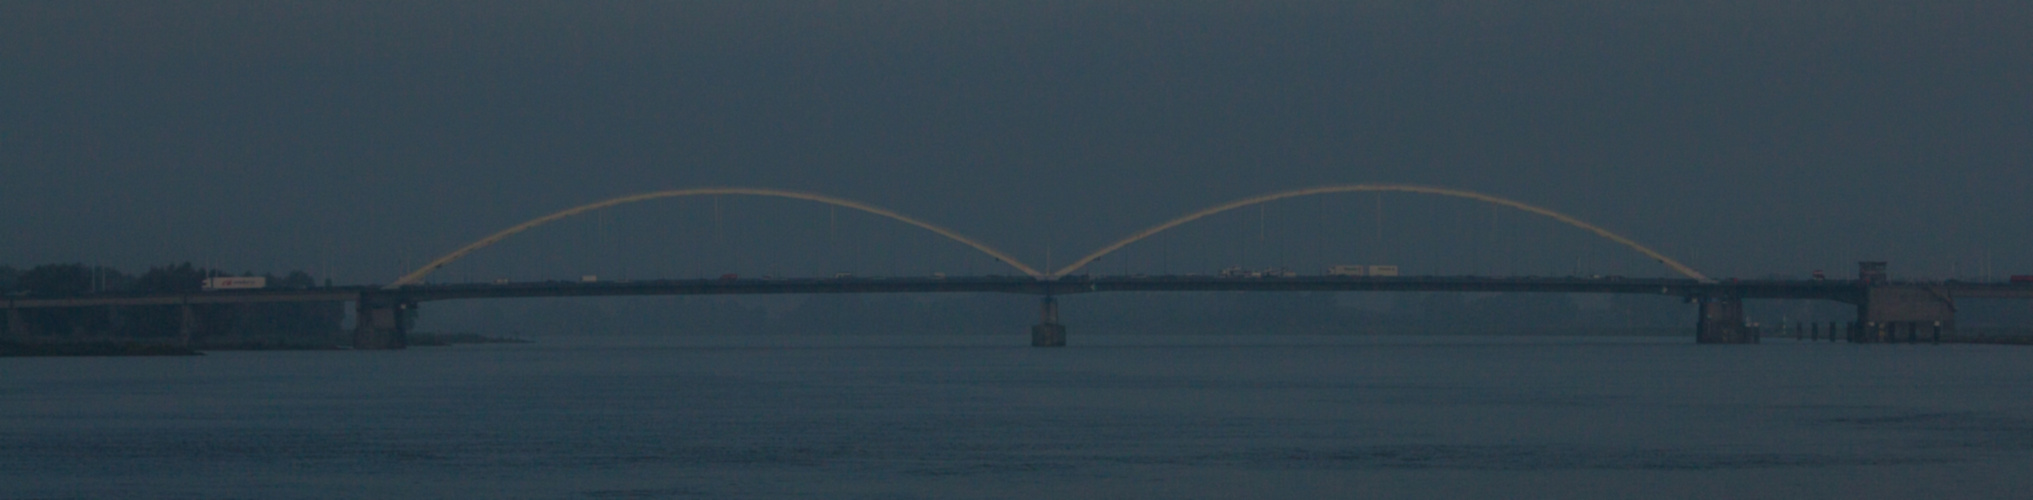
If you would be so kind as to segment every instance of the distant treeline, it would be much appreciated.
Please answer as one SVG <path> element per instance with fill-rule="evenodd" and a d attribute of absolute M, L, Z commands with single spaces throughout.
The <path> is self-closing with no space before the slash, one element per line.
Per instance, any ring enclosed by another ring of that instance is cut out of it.
<path fill-rule="evenodd" d="M 108 340 L 183 343 L 187 338 L 191 347 L 328 347 L 340 341 L 345 309 L 340 302 L 316 303 L 292 302 L 280 303 L 51 308 L 11 310 L 6 321 L 0 323 L 0 333 L 11 342 L 47 343 Z M 24 269 L 0 265 L 0 294 L 8 298 L 57 298 L 109 293 L 180 293 L 201 291 L 207 277 L 266 276 L 268 288 L 303 289 L 319 286 L 317 280 L 303 271 L 294 271 L 281 275 L 227 272 L 186 263 L 155 266 L 135 275 L 109 267 L 79 263 L 47 264 Z"/>
<path fill-rule="evenodd" d="M 57 297 L 112 292 L 167 293 L 200 291 L 206 278 L 266 276 L 269 288 L 303 289 L 318 286 L 317 280 L 304 271 L 292 271 L 280 277 L 270 274 L 232 273 L 217 269 L 200 267 L 186 263 L 155 266 L 135 276 L 114 268 L 80 263 L 45 264 L 23 270 L 0 264 L 0 291 L 11 296 Z"/>

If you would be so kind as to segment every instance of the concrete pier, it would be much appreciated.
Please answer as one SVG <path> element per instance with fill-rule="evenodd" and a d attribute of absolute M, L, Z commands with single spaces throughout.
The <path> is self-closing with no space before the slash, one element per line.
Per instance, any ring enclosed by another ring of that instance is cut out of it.
<path fill-rule="evenodd" d="M 1708 296 L 1695 298 L 1700 304 L 1697 325 L 1697 344 L 1754 344 L 1760 342 L 1757 333 L 1746 326 L 1741 298 L 1728 296 Z"/>
<path fill-rule="evenodd" d="M 25 339 L 31 335 L 31 330 L 26 322 L 20 309 L 9 307 L 6 312 L 5 333 L 5 338 L 16 339 Z"/>
<path fill-rule="evenodd" d="M 1032 327 L 1032 347 L 1062 347 L 1066 345 L 1066 328 L 1059 323 L 1057 302 L 1054 297 L 1047 295 L 1042 299 L 1041 310 L 1041 323 Z"/>
<path fill-rule="evenodd" d="M 197 338 L 202 325 L 197 312 L 188 304 L 178 305 L 179 314 L 178 327 L 178 336 L 182 346 L 188 348 L 192 346 Z"/>
<path fill-rule="evenodd" d="M 406 348 L 406 335 L 414 320 L 415 303 L 409 301 L 377 299 L 363 296 L 356 305 L 356 325 L 353 338 L 353 348 L 365 350 L 389 350 Z"/>

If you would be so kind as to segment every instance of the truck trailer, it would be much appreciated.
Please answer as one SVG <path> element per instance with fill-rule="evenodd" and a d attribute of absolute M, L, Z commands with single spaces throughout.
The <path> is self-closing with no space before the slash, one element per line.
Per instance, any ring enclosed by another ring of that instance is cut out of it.
<path fill-rule="evenodd" d="M 218 277 L 216 278 L 209 278 L 204 281 L 202 289 L 207 291 L 220 290 L 247 289 L 260 289 L 266 287 L 266 277 Z"/>

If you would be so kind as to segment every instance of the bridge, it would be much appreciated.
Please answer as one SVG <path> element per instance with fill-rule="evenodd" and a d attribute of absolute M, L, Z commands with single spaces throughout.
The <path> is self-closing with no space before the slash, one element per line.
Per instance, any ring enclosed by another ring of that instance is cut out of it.
<path fill-rule="evenodd" d="M 204 335 L 193 306 L 287 302 L 351 302 L 356 304 L 354 347 L 362 349 L 402 348 L 419 304 L 434 301 L 553 297 L 905 293 L 1004 293 L 1042 296 L 1039 324 L 1033 326 L 1033 345 L 1064 346 L 1066 329 L 1057 320 L 1057 298 L 1087 293 L 1227 291 L 1232 292 L 1497 292 L 1654 295 L 1678 297 L 1700 303 L 1695 340 L 1702 343 L 1757 343 L 1759 334 L 1744 323 L 1742 301 L 1748 299 L 1828 300 L 1858 306 L 1858 320 L 1842 327 L 1844 338 L 1853 342 L 1876 342 L 1954 334 L 1954 301 L 1959 298 L 2033 298 L 2033 285 L 1999 283 L 1910 283 L 1857 280 L 1763 280 L 1716 282 L 1660 278 L 1629 279 L 1441 276 L 1367 277 L 1335 276 L 1273 277 L 1167 276 L 1071 276 L 1049 282 L 1021 276 L 964 277 L 652 280 L 625 282 L 533 282 L 490 284 L 424 284 L 391 289 L 370 286 L 296 290 L 233 290 L 176 294 L 112 294 L 55 298 L 16 298 L 5 301 L 9 332 L 28 332 L 21 311 L 34 309 L 136 306 L 176 306 L 184 317 L 181 333 L 185 338 Z M 1839 328 L 1831 323 L 1826 330 L 1832 340 Z"/>
<path fill-rule="evenodd" d="M 386 285 L 292 290 L 234 290 L 164 294 L 100 294 L 65 297 L 8 297 L 6 303 L 5 335 L 19 338 L 37 334 L 22 318 L 24 311 L 53 308 L 176 306 L 182 315 L 179 334 L 185 339 L 206 334 L 194 306 L 229 304 L 308 302 L 352 302 L 355 306 L 355 349 L 398 349 L 404 347 L 419 304 L 434 301 L 514 298 L 676 295 L 898 293 L 1008 293 L 1040 296 L 1040 321 L 1031 328 L 1033 346 L 1065 346 L 1067 329 L 1059 322 L 1057 297 L 1089 293 L 1212 291 L 1259 292 L 1281 291 L 1480 292 L 1672 295 L 1700 305 L 1695 328 L 1697 343 L 1736 344 L 1759 342 L 1759 332 L 1745 324 L 1743 299 L 1796 299 L 1836 301 L 1857 307 L 1857 319 L 1841 330 L 1851 342 L 1872 342 L 1919 337 L 1923 329 L 1933 337 L 1954 332 L 1956 298 L 2033 298 L 2033 284 L 1890 282 L 1883 262 L 1862 262 L 1856 280 L 1715 280 L 1669 257 L 1618 234 L 1557 211 L 1480 193 L 1437 187 L 1394 184 L 1358 184 L 1304 188 L 1241 199 L 1189 213 L 1122 238 L 1057 269 L 1040 270 L 990 246 L 944 227 L 868 204 L 817 194 L 758 188 L 704 188 L 653 192 L 609 199 L 548 214 L 483 237 L 434 260 Z M 1552 219 L 1631 249 L 1680 274 L 1683 278 L 1570 278 L 1447 276 L 1093 276 L 1073 274 L 1099 258 L 1163 231 L 1222 212 L 1288 198 L 1352 192 L 1396 192 L 1462 198 Z M 947 277 L 644 280 L 625 282 L 540 282 L 481 284 L 429 284 L 424 278 L 446 265 L 524 231 L 570 217 L 615 206 L 661 199 L 711 195 L 760 196 L 803 200 L 862 211 L 928 230 L 997 259 L 1023 275 Z M 1827 335 L 1833 340 L 1838 325 L 1830 324 Z"/>

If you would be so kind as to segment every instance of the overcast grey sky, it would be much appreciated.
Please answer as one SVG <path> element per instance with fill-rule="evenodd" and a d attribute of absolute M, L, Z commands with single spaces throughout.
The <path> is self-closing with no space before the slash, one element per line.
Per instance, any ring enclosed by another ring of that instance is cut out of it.
<path fill-rule="evenodd" d="M 414 264 L 527 217 L 619 194 L 704 185 L 750 185 L 822 192 L 897 209 L 978 237 L 1042 266 L 1048 245 L 1058 260 L 1200 206 L 1258 193 L 1325 183 L 1408 182 L 1478 190 L 1562 210 L 1631 236 L 1721 277 L 1852 270 L 1855 259 L 1890 259 L 1897 275 L 1991 272 L 2033 274 L 2033 200 L 2033 3 L 2018 1 L 1420 1 L 1396 2 L 456 2 L 0 2 L 0 226 L 0 263 L 102 262 L 130 268 L 185 259 L 243 270 L 329 269 L 343 282 L 386 282 Z M 464 279 L 663 274 L 990 271 L 963 251 L 898 226 L 799 203 L 744 200 L 700 200 L 634 207 L 529 235 L 466 264 Z M 1581 233 L 1459 202 L 1386 195 L 1383 232 L 1376 227 L 1374 196 L 1289 202 L 1207 223 L 1100 265 L 1180 272 L 1236 264 L 1402 263 L 1422 272 L 1601 272 L 1666 275 Z"/>

